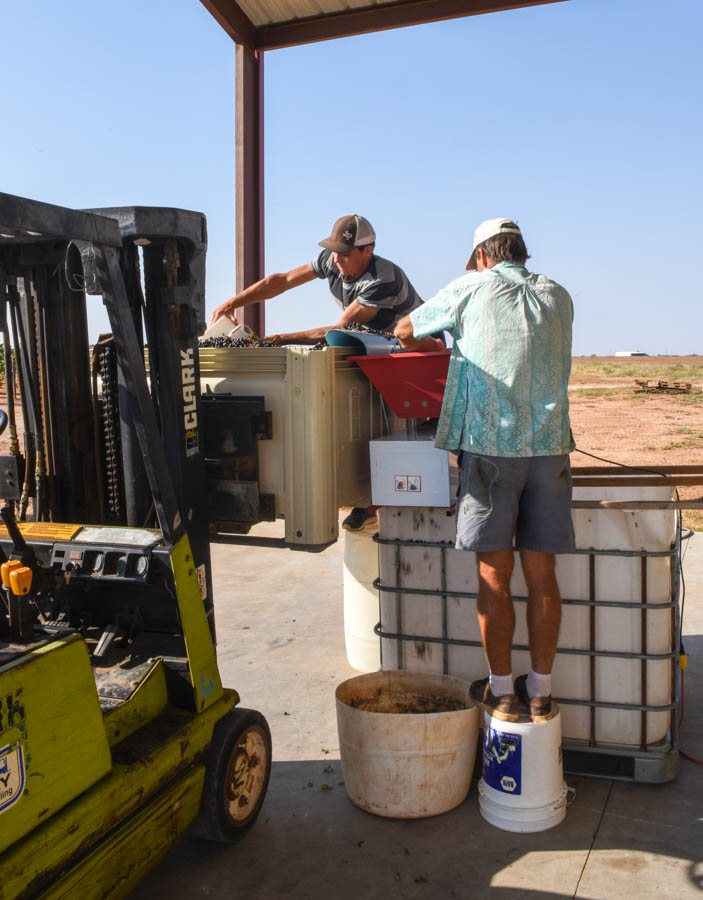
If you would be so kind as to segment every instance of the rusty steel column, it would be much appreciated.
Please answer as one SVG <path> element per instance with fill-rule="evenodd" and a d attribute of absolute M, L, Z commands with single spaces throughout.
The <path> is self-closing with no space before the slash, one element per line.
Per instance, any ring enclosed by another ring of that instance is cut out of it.
<path fill-rule="evenodd" d="M 236 44 L 236 160 L 236 293 L 264 277 L 264 130 L 263 97 L 263 54 L 252 51 L 242 45 Z M 250 326 L 260 337 L 265 334 L 264 303 L 257 303 L 242 310 L 238 315 L 239 321 Z"/>

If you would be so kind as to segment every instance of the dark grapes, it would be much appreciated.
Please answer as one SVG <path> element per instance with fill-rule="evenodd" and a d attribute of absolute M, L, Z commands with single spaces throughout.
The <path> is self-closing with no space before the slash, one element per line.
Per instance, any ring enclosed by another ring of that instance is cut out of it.
<path fill-rule="evenodd" d="M 393 338 L 394 334 L 377 330 L 363 324 L 356 323 L 352 322 L 344 326 L 344 330 L 352 332 L 357 332 L 378 335 L 388 338 Z"/>
<path fill-rule="evenodd" d="M 220 336 L 204 339 L 199 339 L 199 346 L 202 348 L 248 348 L 274 347 L 279 346 L 273 342 L 260 339 L 255 334 L 251 334 L 244 337 L 236 338 L 232 338 L 225 336 Z"/>
<path fill-rule="evenodd" d="M 225 336 L 220 336 L 203 339 L 199 339 L 199 347 L 224 349 L 235 348 L 256 348 L 277 347 L 275 343 L 261 339 L 257 335 L 252 333 L 244 337 L 232 338 Z M 345 331 L 378 335 L 389 339 L 393 338 L 393 334 L 376 330 L 362 324 L 351 323 L 343 327 Z M 316 350 L 326 349 L 328 345 L 325 341 L 321 341 L 311 347 Z"/>

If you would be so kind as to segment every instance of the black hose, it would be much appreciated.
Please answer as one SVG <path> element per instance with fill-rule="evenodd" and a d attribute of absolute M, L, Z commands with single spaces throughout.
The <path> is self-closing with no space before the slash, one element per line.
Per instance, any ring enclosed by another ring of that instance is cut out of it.
<path fill-rule="evenodd" d="M 31 426 L 29 419 L 26 397 L 26 388 L 24 382 L 22 370 L 20 363 L 19 344 L 19 335 L 17 325 L 16 310 L 14 304 L 10 304 L 9 310 L 13 341 L 16 353 L 14 372 L 16 372 L 18 381 L 24 432 L 26 433 L 30 430 Z"/>
<path fill-rule="evenodd" d="M 34 521 L 41 521 L 41 514 L 43 503 L 43 477 L 42 447 L 43 443 L 42 426 L 37 387 L 33 380 L 27 340 L 19 307 L 19 296 L 16 286 L 9 286 L 11 302 L 10 307 L 15 345 L 19 358 L 18 374 L 20 375 L 21 391 L 23 398 L 23 414 L 26 407 L 25 436 L 29 435 L 34 466 L 35 484 L 34 507 Z M 30 456 L 29 447 L 26 447 L 25 475 L 19 511 L 21 521 L 25 518 L 29 498 Z M 29 280 L 25 277 L 25 292 L 28 316 L 32 310 Z"/>
<path fill-rule="evenodd" d="M 13 361 L 8 325 L 6 320 L 2 331 L 5 372 L 5 380 L 7 399 L 9 418 L 9 424 L 13 429 L 16 425 L 15 416 L 14 379 Z"/>

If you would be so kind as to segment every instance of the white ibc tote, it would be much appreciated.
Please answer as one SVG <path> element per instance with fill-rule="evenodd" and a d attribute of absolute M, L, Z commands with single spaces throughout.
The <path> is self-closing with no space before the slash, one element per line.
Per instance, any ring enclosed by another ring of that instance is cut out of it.
<path fill-rule="evenodd" d="M 672 607 L 672 548 L 676 533 L 676 514 L 670 510 L 575 509 L 572 513 L 579 553 L 557 556 L 557 576 L 564 601 L 557 657 L 553 672 L 553 695 L 573 701 L 561 707 L 563 739 L 638 749 L 643 742 L 641 704 L 644 695 L 648 705 L 662 710 L 647 712 L 643 738 L 648 746 L 667 740 L 672 699 L 672 661 L 674 635 Z M 456 516 L 445 508 L 384 507 L 379 512 L 381 607 L 382 633 L 418 637 L 404 640 L 382 638 L 382 667 L 449 674 L 473 680 L 486 675 L 486 664 L 477 621 L 475 599 L 455 595 L 477 593 L 475 554 L 453 549 Z M 574 500 L 604 499 L 671 500 L 672 488 L 664 486 L 632 488 L 618 487 L 574 488 Z M 514 645 L 528 645 L 525 604 L 517 601 Z M 517 553 L 511 589 L 515 597 L 525 597 L 527 592 Z M 513 672 L 522 673 L 530 670 L 529 653 L 513 651 Z M 443 638 L 471 641 L 474 645 L 442 643 Z M 592 711 L 589 701 L 605 704 Z M 587 605 L 593 595 L 599 605 Z M 640 653 L 649 657 L 643 666 Z"/>

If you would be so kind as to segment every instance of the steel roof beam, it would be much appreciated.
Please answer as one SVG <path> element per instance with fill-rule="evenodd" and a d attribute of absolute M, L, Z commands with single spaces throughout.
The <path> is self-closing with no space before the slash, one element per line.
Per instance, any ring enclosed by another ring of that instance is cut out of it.
<path fill-rule="evenodd" d="M 234 0 L 200 0 L 203 4 L 225 31 L 234 41 L 251 49 L 256 49 L 255 33 L 257 29 Z"/>
<path fill-rule="evenodd" d="M 264 56 L 238 44 L 236 50 L 235 161 L 236 195 L 236 289 L 237 293 L 264 277 L 264 91 L 263 86 Z M 238 314 L 238 319 L 262 338 L 265 333 L 265 304 L 261 302 L 243 308 Z"/>

